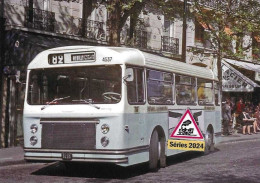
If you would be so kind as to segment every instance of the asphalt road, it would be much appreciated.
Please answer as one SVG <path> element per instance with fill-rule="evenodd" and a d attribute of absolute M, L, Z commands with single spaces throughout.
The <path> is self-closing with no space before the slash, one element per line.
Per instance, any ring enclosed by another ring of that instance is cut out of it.
<path fill-rule="evenodd" d="M 260 183 L 260 139 L 252 140 L 217 145 L 215 152 L 204 156 L 199 153 L 189 152 L 184 153 L 171 157 L 167 159 L 167 167 L 159 170 L 158 172 L 150 172 L 146 170 L 146 164 L 125 168 L 124 168 L 108 164 L 91 164 L 79 165 L 70 169 L 66 168 L 65 164 L 59 163 L 29 163 L 5 166 L 0 167 L 0 182 L 7 183 L 21 182 L 22 183 L 51 183 L 62 182 L 67 183 L 71 182 L 75 183 L 98 182 L 179 182 L 177 183 L 186 182 L 204 182 L 229 183 L 236 182 L 247 183 L 251 182 Z"/>

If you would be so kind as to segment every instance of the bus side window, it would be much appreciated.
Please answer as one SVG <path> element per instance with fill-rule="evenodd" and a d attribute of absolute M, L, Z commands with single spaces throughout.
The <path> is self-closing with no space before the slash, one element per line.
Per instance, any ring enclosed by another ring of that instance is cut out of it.
<path fill-rule="evenodd" d="M 134 73 L 134 77 L 133 81 L 129 82 L 127 82 L 127 90 L 128 102 L 131 104 L 137 104 L 144 103 L 144 70 L 139 68 L 133 68 Z"/>
<path fill-rule="evenodd" d="M 148 100 L 149 104 L 172 104 L 173 102 L 173 94 L 172 90 L 173 82 L 173 77 L 171 73 L 168 73 L 160 71 L 151 70 L 147 70 L 147 88 Z"/>
<path fill-rule="evenodd" d="M 213 82 L 209 80 L 203 79 L 198 78 L 197 81 L 197 89 L 198 101 L 199 105 L 208 105 L 213 104 Z"/>
<path fill-rule="evenodd" d="M 196 103 L 196 94 L 195 87 L 196 87 L 195 83 L 195 78 L 193 77 L 186 76 L 180 75 L 176 75 L 175 79 L 176 85 L 176 100 L 177 104 L 184 105 L 195 105 Z"/>

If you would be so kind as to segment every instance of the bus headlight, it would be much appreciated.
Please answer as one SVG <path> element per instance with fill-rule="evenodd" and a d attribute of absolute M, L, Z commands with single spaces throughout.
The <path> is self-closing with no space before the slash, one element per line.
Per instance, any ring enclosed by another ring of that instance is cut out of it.
<path fill-rule="evenodd" d="M 101 126 L 101 130 L 103 134 L 107 134 L 108 133 L 110 128 L 109 127 L 107 124 L 104 124 Z"/>
<path fill-rule="evenodd" d="M 35 134 L 37 132 L 38 128 L 39 127 L 35 124 L 33 124 L 30 126 L 30 130 L 32 134 Z"/>
<path fill-rule="evenodd" d="M 31 146 L 32 144 L 34 146 L 38 141 L 38 140 L 36 136 L 32 136 L 30 139 Z"/>
<path fill-rule="evenodd" d="M 109 143 L 109 138 L 107 137 L 102 137 L 101 139 L 101 143 L 103 147 L 106 147 Z"/>

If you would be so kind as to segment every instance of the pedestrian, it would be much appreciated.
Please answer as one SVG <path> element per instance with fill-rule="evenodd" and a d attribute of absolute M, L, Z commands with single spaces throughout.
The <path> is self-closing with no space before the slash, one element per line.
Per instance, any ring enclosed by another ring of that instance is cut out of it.
<path fill-rule="evenodd" d="M 229 98 L 227 98 L 225 103 L 223 105 L 222 109 L 223 125 L 223 135 L 229 135 L 231 134 L 229 128 L 230 123 L 232 123 L 231 107 L 231 103 Z"/>
<path fill-rule="evenodd" d="M 245 135 L 246 133 L 245 132 L 247 128 L 248 135 L 252 135 L 250 131 L 251 131 L 250 128 L 253 127 L 254 131 L 254 133 L 256 133 L 256 129 L 254 124 L 255 120 L 255 118 L 252 118 L 252 117 L 249 112 L 250 112 L 248 106 L 247 108 L 246 106 L 245 111 L 243 111 L 244 118 L 243 119 L 243 134 Z"/>
<path fill-rule="evenodd" d="M 236 104 L 235 99 L 236 101 L 235 97 L 231 97 L 231 101 L 230 99 L 231 105 L 231 111 L 232 119 L 232 123 L 231 130 L 232 128 L 232 133 L 236 133 L 236 128 L 235 130 L 236 122 Z"/>
<path fill-rule="evenodd" d="M 260 110 L 258 106 L 256 106 L 254 116 L 252 116 L 256 119 L 254 123 L 254 131 L 256 134 L 256 131 L 260 131 L 260 126 L 259 128 L 260 124 Z"/>
<path fill-rule="evenodd" d="M 245 103 L 244 105 L 243 100 L 244 99 L 240 98 L 236 105 L 236 117 L 237 115 L 236 120 L 237 124 L 241 124 L 242 126 L 242 130 L 243 132 L 241 133 L 245 134 L 246 126 L 246 124 L 243 120 L 244 117 L 243 112 L 245 108 Z"/>

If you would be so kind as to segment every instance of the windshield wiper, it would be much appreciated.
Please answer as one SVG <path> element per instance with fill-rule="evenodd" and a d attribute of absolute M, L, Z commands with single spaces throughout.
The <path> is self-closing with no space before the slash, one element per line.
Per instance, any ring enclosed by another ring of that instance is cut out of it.
<path fill-rule="evenodd" d="M 90 105 L 91 106 L 97 109 L 99 109 L 101 108 L 95 105 L 91 103 L 93 102 L 91 102 L 87 100 L 73 100 L 71 101 L 78 102 L 83 102 Z"/>
<path fill-rule="evenodd" d="M 51 104 L 52 104 L 57 101 L 59 101 L 65 99 L 70 98 L 70 96 L 65 96 L 67 97 L 60 98 L 56 98 L 42 107 L 41 110 L 43 110 L 48 106 Z"/>

